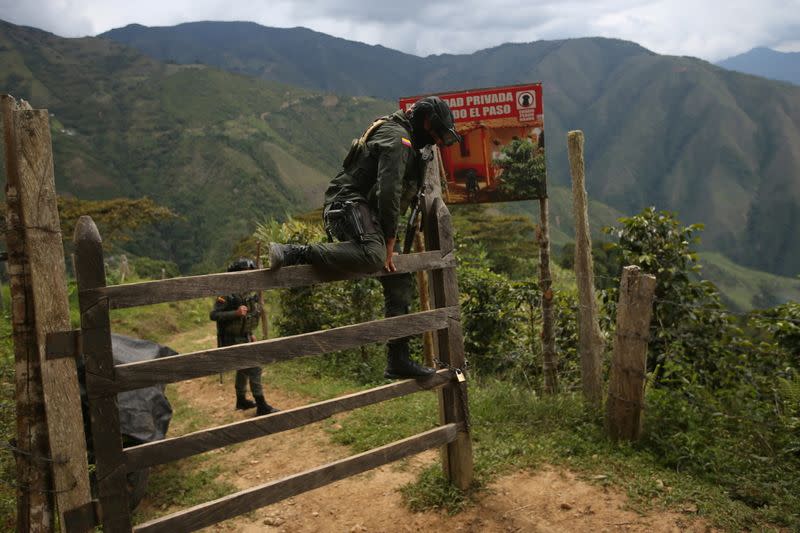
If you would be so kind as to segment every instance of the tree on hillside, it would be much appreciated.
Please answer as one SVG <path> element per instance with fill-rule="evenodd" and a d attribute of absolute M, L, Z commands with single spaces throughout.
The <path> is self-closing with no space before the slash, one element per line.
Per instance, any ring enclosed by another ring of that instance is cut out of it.
<path fill-rule="evenodd" d="M 700 270 L 696 254 L 691 247 L 700 241 L 696 234 L 703 229 L 702 223 L 683 227 L 673 213 L 649 207 L 635 216 L 620 218 L 621 227 L 603 229 L 618 238 L 618 242 L 611 245 L 611 249 L 621 254 L 622 265 L 635 265 L 656 277 L 657 282 L 647 365 L 647 370 L 655 373 L 654 382 L 658 383 L 663 371 L 663 364 L 671 351 L 690 347 L 699 354 L 704 351 L 699 346 L 708 343 L 715 333 L 724 329 L 719 321 L 725 321 L 725 317 L 721 316 L 722 305 L 716 288 L 709 281 L 696 281 L 692 275 Z"/>
<path fill-rule="evenodd" d="M 593 260 L 594 269 L 595 285 L 596 289 L 603 290 L 609 289 L 618 286 L 620 276 L 622 269 L 622 262 L 621 253 L 619 247 L 613 244 L 606 242 L 593 242 L 591 251 Z M 575 242 L 568 242 L 561 246 L 556 262 L 563 268 L 572 271 L 574 270 L 575 247 Z"/>
<path fill-rule="evenodd" d="M 463 260 L 464 254 L 474 254 L 473 249 L 484 249 L 487 255 L 488 266 L 494 272 L 505 275 L 513 279 L 521 279 L 535 275 L 536 269 L 536 259 L 538 248 L 536 241 L 536 228 L 528 217 L 520 215 L 491 214 L 484 205 L 453 205 L 454 219 L 453 223 L 456 228 L 459 258 Z"/>
<path fill-rule="evenodd" d="M 515 199 L 538 198 L 540 205 L 540 225 L 536 230 L 539 247 L 539 285 L 542 295 L 542 333 L 543 371 L 545 378 L 545 392 L 554 394 L 558 388 L 554 317 L 554 293 L 552 289 L 552 278 L 550 274 L 550 253 L 548 215 L 546 188 L 545 159 L 543 146 L 535 146 L 530 139 L 516 139 L 502 148 L 502 157 L 492 162 L 502 169 L 499 190 L 507 199 Z"/>
<path fill-rule="evenodd" d="M 539 198 L 546 195 L 546 167 L 544 150 L 537 148 L 529 138 L 515 139 L 502 148 L 502 157 L 494 160 L 493 164 L 502 169 L 500 180 L 499 190 L 504 197 L 519 199 Z"/>
<path fill-rule="evenodd" d="M 107 200 L 84 200 L 73 197 L 58 197 L 58 204 L 63 238 L 67 242 L 71 242 L 75 226 L 80 216 L 87 215 L 91 216 L 98 228 L 103 239 L 104 244 L 112 249 L 130 240 L 132 232 L 142 227 L 168 219 L 176 218 L 178 216 L 168 208 L 159 205 L 147 197 L 138 199 L 118 198 Z"/>

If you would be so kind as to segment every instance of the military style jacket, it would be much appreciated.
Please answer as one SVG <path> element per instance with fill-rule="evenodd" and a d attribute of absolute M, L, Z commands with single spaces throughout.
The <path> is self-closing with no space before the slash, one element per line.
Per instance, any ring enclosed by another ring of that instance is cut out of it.
<path fill-rule="evenodd" d="M 218 346 L 225 346 L 242 343 L 249 342 L 251 335 L 258 325 L 262 310 L 257 293 L 248 293 L 246 294 L 232 294 L 218 297 L 210 314 L 210 319 L 216 321 L 217 327 Z M 248 307 L 248 315 L 241 317 L 236 315 L 237 310 L 242 304 Z"/>
<path fill-rule="evenodd" d="M 385 122 L 369 134 L 368 138 L 346 162 L 344 168 L 331 182 L 325 194 L 325 207 L 337 202 L 353 201 L 366 202 L 376 217 L 380 229 L 386 239 L 396 236 L 400 216 L 407 207 L 409 196 L 413 197 L 416 191 L 420 173 L 420 159 L 417 151 L 412 147 L 412 126 L 401 109 L 384 118 Z"/>

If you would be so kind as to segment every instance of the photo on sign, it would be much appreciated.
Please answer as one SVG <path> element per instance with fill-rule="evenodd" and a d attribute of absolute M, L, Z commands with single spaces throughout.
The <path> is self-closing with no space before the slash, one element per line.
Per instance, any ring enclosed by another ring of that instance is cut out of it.
<path fill-rule="evenodd" d="M 456 128 L 463 142 L 440 149 L 446 178 L 442 180 L 444 201 L 451 204 L 501 202 L 546 198 L 546 176 L 542 92 L 541 84 L 533 84 L 464 91 L 436 95 L 447 102 L 453 112 Z M 411 97 L 400 99 L 401 109 L 409 109 L 419 97 Z"/>

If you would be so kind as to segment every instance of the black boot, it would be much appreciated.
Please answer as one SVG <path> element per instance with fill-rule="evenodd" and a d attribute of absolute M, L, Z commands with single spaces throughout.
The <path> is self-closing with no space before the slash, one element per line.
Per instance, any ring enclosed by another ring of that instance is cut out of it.
<path fill-rule="evenodd" d="M 417 378 L 429 376 L 435 373 L 435 369 L 424 366 L 417 363 L 410 358 L 408 342 L 400 344 L 389 344 L 387 352 L 387 366 L 384 373 L 384 377 L 388 379 L 398 379 Z"/>
<path fill-rule="evenodd" d="M 267 403 L 263 395 L 256 395 L 254 396 L 257 408 L 256 416 L 261 416 L 277 412 L 280 410 L 271 406 Z"/>
<path fill-rule="evenodd" d="M 244 395 L 237 394 L 236 399 L 236 403 L 235 410 L 247 410 L 256 407 L 256 403 L 252 401 L 247 399 Z"/>
<path fill-rule="evenodd" d="M 300 245 L 273 243 L 269 243 L 269 270 L 276 270 L 284 266 L 289 266 L 308 263 L 307 254 L 308 246 Z"/>

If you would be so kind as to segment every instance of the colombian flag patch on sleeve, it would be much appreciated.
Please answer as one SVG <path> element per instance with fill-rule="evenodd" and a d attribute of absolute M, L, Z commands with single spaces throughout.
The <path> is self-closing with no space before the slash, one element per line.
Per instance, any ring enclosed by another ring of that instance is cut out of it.
<path fill-rule="evenodd" d="M 406 138 L 401 138 L 402 144 L 407 147 L 412 147 L 412 144 L 410 140 Z"/>

